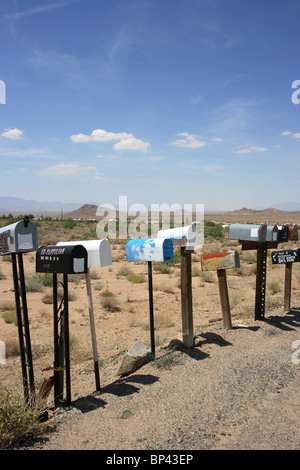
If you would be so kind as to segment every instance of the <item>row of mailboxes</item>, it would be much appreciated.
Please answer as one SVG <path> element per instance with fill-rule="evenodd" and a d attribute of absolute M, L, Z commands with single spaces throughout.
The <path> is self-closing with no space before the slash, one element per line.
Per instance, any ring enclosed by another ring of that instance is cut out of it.
<path fill-rule="evenodd" d="M 244 224 L 237 223 L 229 225 L 229 239 L 233 239 L 242 241 L 265 242 L 283 242 L 291 240 L 298 240 L 298 226 L 293 224 L 280 226 L 276 225 L 256 224 Z"/>

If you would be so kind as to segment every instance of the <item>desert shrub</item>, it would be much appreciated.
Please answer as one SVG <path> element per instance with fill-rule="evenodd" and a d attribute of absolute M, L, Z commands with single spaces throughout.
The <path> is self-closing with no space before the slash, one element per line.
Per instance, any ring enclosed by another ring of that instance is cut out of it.
<path fill-rule="evenodd" d="M 2 317 L 6 323 L 12 323 L 16 325 L 17 325 L 17 317 L 16 310 L 11 310 L 9 311 L 5 311 L 7 312 L 3 313 Z"/>
<path fill-rule="evenodd" d="M 101 293 L 101 304 L 104 309 L 111 312 L 119 311 L 120 309 L 119 304 L 115 295 L 107 289 Z"/>
<path fill-rule="evenodd" d="M 205 238 L 209 236 L 213 238 L 222 239 L 224 238 L 224 234 L 223 229 L 221 224 L 217 224 L 213 222 L 209 221 L 205 221 L 204 226 L 204 236 Z"/>
<path fill-rule="evenodd" d="M 43 406 L 42 402 L 33 408 L 29 407 L 22 399 L 14 397 L 13 394 L 6 390 L 0 390 L 0 449 L 3 450 L 11 448 L 14 445 L 22 438 L 32 436 L 36 434 L 40 428 L 39 417 Z"/>
<path fill-rule="evenodd" d="M 2 280 L 6 278 L 5 274 L 3 273 L 1 269 L 0 270 L 0 280 Z"/>
<path fill-rule="evenodd" d="M 279 282 L 274 281 L 268 284 L 268 290 L 273 294 L 279 293 L 281 290 L 281 288 L 279 284 L 277 283 Z"/>
<path fill-rule="evenodd" d="M 163 274 L 168 274 L 172 273 L 173 270 L 172 267 L 168 264 L 164 262 L 156 262 L 152 264 L 154 265 L 153 266 L 154 270 Z"/>
<path fill-rule="evenodd" d="M 125 277 L 132 273 L 132 271 L 130 267 L 126 265 L 122 267 L 118 270 L 117 275 L 117 277 L 121 277 L 123 276 Z"/>
<path fill-rule="evenodd" d="M 144 275 L 140 275 L 133 273 L 131 273 L 126 276 L 127 280 L 128 280 L 133 283 L 141 283 L 145 282 L 145 277 Z"/>
<path fill-rule="evenodd" d="M 29 292 L 43 292 L 43 289 L 44 287 L 39 275 L 34 274 L 30 279 L 26 280 L 26 290 Z"/>
<path fill-rule="evenodd" d="M 4 312 L 7 311 L 13 310 L 15 307 L 15 302 L 12 300 L 2 300 L 0 303 L 0 311 Z"/>
<path fill-rule="evenodd" d="M 71 218 L 69 218 L 63 221 L 65 222 L 62 223 L 62 227 L 66 229 L 73 229 L 77 224 L 78 223 Z"/>

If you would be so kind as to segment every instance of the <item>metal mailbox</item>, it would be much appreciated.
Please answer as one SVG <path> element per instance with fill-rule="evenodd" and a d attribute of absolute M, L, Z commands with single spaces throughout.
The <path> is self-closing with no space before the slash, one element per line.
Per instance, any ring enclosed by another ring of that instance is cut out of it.
<path fill-rule="evenodd" d="M 62 246 L 44 246 L 39 248 L 36 255 L 36 272 L 70 274 L 87 273 L 87 250 L 81 245 L 64 245 Z"/>
<path fill-rule="evenodd" d="M 76 245 L 81 245 L 87 250 L 88 256 L 87 266 L 90 268 L 104 267 L 112 264 L 112 260 L 111 247 L 109 242 L 106 238 L 101 240 L 88 240 L 80 241 L 62 242 L 58 242 L 57 245 L 58 246 L 66 245 L 64 246 Z"/>
<path fill-rule="evenodd" d="M 281 243 L 286 242 L 288 241 L 289 231 L 289 227 L 286 225 L 281 225 L 283 226 L 278 226 L 278 237 L 277 241 Z"/>
<path fill-rule="evenodd" d="M 242 224 L 237 223 L 229 225 L 229 239 L 232 239 L 244 241 L 265 242 L 266 240 L 267 229 L 267 225 L 263 224 L 255 225 L 257 224 Z"/>
<path fill-rule="evenodd" d="M 240 262 L 239 255 L 237 251 L 233 251 L 229 252 L 224 252 L 212 254 L 202 255 L 201 260 L 201 267 L 202 271 L 214 271 L 219 269 L 236 268 L 240 268 Z"/>
<path fill-rule="evenodd" d="M 173 260 L 173 244 L 171 240 L 167 238 L 154 238 L 150 239 L 134 239 L 128 240 L 126 245 L 127 261 L 146 261 L 150 262 L 155 261 L 168 261 Z"/>
<path fill-rule="evenodd" d="M 292 248 L 292 250 L 288 250 L 276 251 L 272 252 L 271 255 L 272 263 L 275 264 L 284 264 L 296 262 L 300 262 L 300 250 L 298 249 L 293 250 Z"/>
<path fill-rule="evenodd" d="M 298 240 L 298 225 L 293 224 L 289 224 L 288 226 L 289 230 L 288 240 L 294 241 Z"/>
<path fill-rule="evenodd" d="M 158 238 L 164 238 L 171 239 L 173 246 L 183 246 L 187 249 L 192 249 L 198 245 L 198 234 L 196 224 L 192 224 L 188 226 L 174 228 L 172 229 L 160 230 L 157 235 Z"/>
<path fill-rule="evenodd" d="M 278 240 L 278 226 L 276 225 L 267 225 L 266 241 L 275 242 L 279 241 Z"/>
<path fill-rule="evenodd" d="M 0 228 L 0 254 L 2 255 L 14 253 L 23 253 L 28 252 L 37 251 L 38 247 L 38 242 L 37 229 L 35 224 L 25 217 L 24 219 L 13 224 Z"/>

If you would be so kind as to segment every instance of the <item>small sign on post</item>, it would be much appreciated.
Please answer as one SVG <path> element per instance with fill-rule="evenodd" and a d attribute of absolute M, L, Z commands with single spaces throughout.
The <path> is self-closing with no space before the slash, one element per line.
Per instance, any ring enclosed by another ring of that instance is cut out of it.
<path fill-rule="evenodd" d="M 240 266 L 239 256 L 237 251 L 233 251 L 229 252 L 224 252 L 212 254 L 203 255 L 201 258 L 201 265 L 202 271 L 217 271 L 219 290 L 222 314 L 224 328 L 228 329 L 232 329 L 232 325 L 230 307 L 226 274 L 226 269 L 231 268 L 239 268 Z"/>
<path fill-rule="evenodd" d="M 272 252 L 271 254 L 272 264 L 285 264 L 284 292 L 284 311 L 289 311 L 291 304 L 291 296 L 292 274 L 292 266 L 294 262 L 300 262 L 300 252 L 299 248 L 294 250 L 285 250 Z"/>

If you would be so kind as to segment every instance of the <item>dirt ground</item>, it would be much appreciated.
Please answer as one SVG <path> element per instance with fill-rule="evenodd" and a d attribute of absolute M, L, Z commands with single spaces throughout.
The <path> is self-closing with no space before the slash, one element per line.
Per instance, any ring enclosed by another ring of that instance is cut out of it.
<path fill-rule="evenodd" d="M 221 242 L 211 239 L 206 241 L 203 248 L 192 255 L 193 314 L 195 345 L 194 349 L 184 349 L 182 342 L 180 274 L 180 264 L 174 265 L 165 273 L 153 268 L 156 359 L 129 376 L 121 379 L 117 374 L 119 365 L 125 353 L 137 339 L 150 347 L 147 263 L 127 263 L 124 245 L 112 244 L 112 266 L 92 270 L 92 287 L 97 341 L 100 365 L 101 392 L 95 391 L 91 338 L 85 280 L 84 276 L 73 276 L 69 280 L 69 303 L 70 329 L 72 407 L 53 410 L 53 392 L 49 396 L 49 419 L 40 438 L 22 444 L 20 448 L 49 450 L 68 449 L 128 450 L 275 449 L 298 449 L 300 444 L 299 427 L 299 370 L 297 351 L 293 346 L 300 337 L 300 265 L 293 265 L 292 308 L 288 313 L 283 311 L 284 267 L 271 265 L 269 256 L 267 272 L 266 316 L 264 321 L 254 321 L 255 283 L 255 253 L 243 252 L 237 242 L 225 239 Z M 44 286 L 42 292 L 27 292 L 35 382 L 37 392 L 44 379 L 52 376 L 53 352 L 53 318 L 51 301 L 52 285 Z M 15 308 L 10 260 L 2 258 L 0 262 L 1 277 L 0 286 L 0 339 L 5 342 L 7 350 L 6 364 L 0 365 L 0 386 L 22 393 L 22 379 L 18 348 L 17 325 L 5 321 L 2 314 Z M 205 276 L 201 272 L 201 254 L 235 249 L 240 252 L 241 270 L 227 270 L 227 275 L 233 330 L 223 329 L 217 277 L 215 272 Z M 25 277 L 28 281 L 35 273 L 35 254 L 24 254 Z M 104 308 L 102 301 L 109 290 L 115 302 L 109 311 Z M 138 283 L 127 280 L 126 273 L 128 269 L 140 276 Z M 295 241 L 279 247 L 295 247 Z"/>

